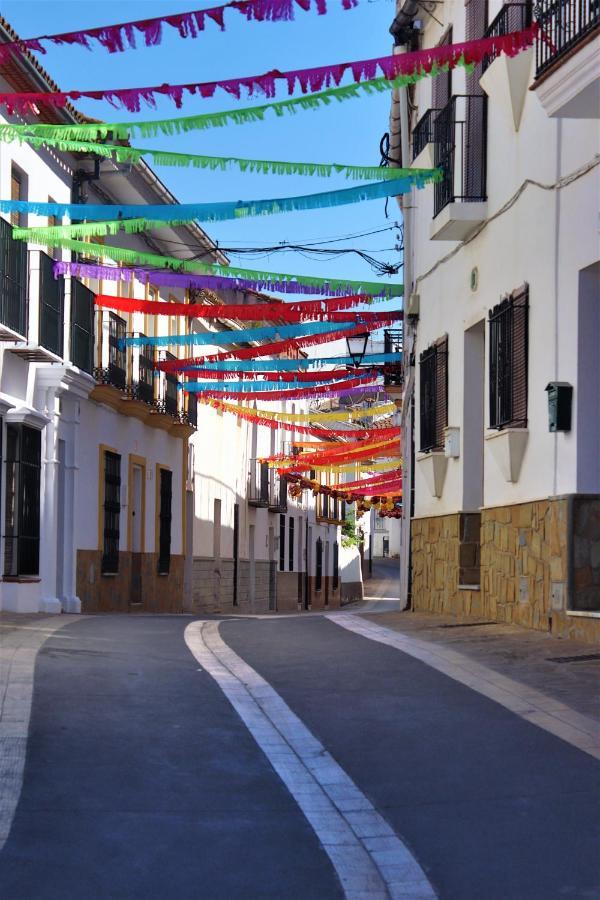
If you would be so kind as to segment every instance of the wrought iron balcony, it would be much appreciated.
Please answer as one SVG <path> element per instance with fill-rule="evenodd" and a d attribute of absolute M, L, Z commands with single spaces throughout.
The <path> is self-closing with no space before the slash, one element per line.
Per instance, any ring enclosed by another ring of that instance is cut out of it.
<path fill-rule="evenodd" d="M 275 471 L 271 470 L 270 474 L 269 495 L 269 510 L 273 512 L 287 512 L 287 481 L 283 476 L 279 476 Z"/>
<path fill-rule="evenodd" d="M 93 369 L 95 328 L 94 299 L 94 293 L 76 279 L 71 278 L 71 347 L 70 354 L 73 364 L 90 375 Z"/>
<path fill-rule="evenodd" d="M 64 279 L 55 279 L 53 273 L 54 260 L 43 251 L 38 251 L 39 263 L 39 345 L 59 357 L 63 357 L 64 331 Z"/>
<path fill-rule="evenodd" d="M 422 152 L 426 145 L 434 142 L 434 123 L 439 110 L 435 109 L 428 109 L 414 127 L 412 138 L 413 144 L 413 152 L 412 156 L 413 160 Z"/>
<path fill-rule="evenodd" d="M 25 242 L 14 240 L 12 236 L 12 226 L 4 219 L 0 217 L 0 339 L 6 339 L 14 336 L 3 333 L 2 326 L 17 334 L 25 336 L 27 332 L 28 319 L 27 314 L 27 282 L 28 278 L 27 249 Z"/>
<path fill-rule="evenodd" d="M 536 41 L 536 78 L 538 78 L 556 63 L 565 58 L 572 50 L 585 41 L 600 24 L 600 3 L 596 0 L 538 0 L 535 7 L 535 16 L 540 29 Z"/>
<path fill-rule="evenodd" d="M 443 178 L 434 184 L 434 218 L 449 204 L 456 202 L 466 203 L 483 202 L 487 199 L 486 183 L 487 131 L 487 96 L 475 95 L 454 95 L 447 105 L 436 117 L 434 130 L 435 142 L 435 166 L 443 171 Z"/>
<path fill-rule="evenodd" d="M 270 502 L 269 489 L 269 468 L 268 464 L 257 459 L 252 459 L 250 462 L 247 497 L 249 505 L 257 507 L 267 508 Z"/>
<path fill-rule="evenodd" d="M 503 6 L 488 27 L 485 33 L 485 37 L 500 37 L 512 32 L 522 30 L 530 26 L 532 22 L 533 5 L 530 1 L 525 3 L 508 3 Z M 484 57 L 482 64 L 482 71 L 485 71 L 492 63 L 498 54 L 493 52 Z"/>

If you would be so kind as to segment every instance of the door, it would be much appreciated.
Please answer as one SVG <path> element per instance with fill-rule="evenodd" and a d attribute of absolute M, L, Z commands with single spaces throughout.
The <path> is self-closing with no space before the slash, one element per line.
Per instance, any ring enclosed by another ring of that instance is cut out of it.
<path fill-rule="evenodd" d="M 269 564 L 269 610 L 274 611 L 276 610 L 276 591 L 277 565 L 275 557 L 275 532 L 274 527 L 270 526 L 268 534 Z"/>
<path fill-rule="evenodd" d="M 302 571 L 305 566 L 303 554 L 303 526 L 304 522 L 303 517 L 299 517 L 298 520 L 298 598 L 298 604 L 302 607 L 303 601 L 304 571 Z"/>
<path fill-rule="evenodd" d="M 143 533 L 143 499 L 144 471 L 142 465 L 134 464 L 131 470 L 130 497 L 131 535 L 131 581 L 130 604 L 140 604 L 142 600 L 142 565 L 143 543 L 142 537 Z"/>
<path fill-rule="evenodd" d="M 329 560 L 330 544 L 328 540 L 325 543 L 324 568 L 324 575 L 325 597 L 324 602 L 326 607 L 329 605 L 330 580 L 329 571 Z"/>
<path fill-rule="evenodd" d="M 312 528 L 307 525 L 305 555 L 306 553 L 305 594 L 304 601 L 305 609 L 310 609 L 311 603 L 311 585 L 310 580 L 312 572 Z"/>
<path fill-rule="evenodd" d="M 235 503 L 234 508 L 233 537 L 233 605 L 238 606 L 238 580 L 239 558 L 239 504 Z"/>
<path fill-rule="evenodd" d="M 249 600 L 252 608 L 254 604 L 256 593 L 256 582 L 255 559 L 255 525 L 251 524 L 249 527 Z"/>

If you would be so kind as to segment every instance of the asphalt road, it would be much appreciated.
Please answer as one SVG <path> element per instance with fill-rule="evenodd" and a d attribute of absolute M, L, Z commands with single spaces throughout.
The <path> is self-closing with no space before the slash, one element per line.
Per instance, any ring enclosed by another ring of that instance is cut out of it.
<path fill-rule="evenodd" d="M 79 900 L 281 898 L 326 900 L 345 896 L 335 869 L 304 814 L 214 679 L 200 665 L 183 641 L 189 618 L 105 616 L 71 623 L 46 642 L 37 656 L 33 702 L 21 798 L 0 861 L 1 900 Z M 598 852 L 598 764 L 592 757 L 404 653 L 349 632 L 322 616 L 277 619 L 231 619 L 220 623 L 220 638 L 270 685 L 328 751 L 414 855 L 438 895 L 449 900 L 584 900 L 600 895 Z"/>

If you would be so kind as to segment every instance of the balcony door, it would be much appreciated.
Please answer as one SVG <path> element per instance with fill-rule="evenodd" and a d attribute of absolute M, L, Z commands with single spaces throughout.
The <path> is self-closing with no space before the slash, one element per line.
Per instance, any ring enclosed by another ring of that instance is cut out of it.
<path fill-rule="evenodd" d="M 144 518 L 144 495 L 145 467 L 139 463 L 133 463 L 130 472 L 129 496 L 130 534 L 131 564 L 130 604 L 142 604 L 142 573 Z"/>

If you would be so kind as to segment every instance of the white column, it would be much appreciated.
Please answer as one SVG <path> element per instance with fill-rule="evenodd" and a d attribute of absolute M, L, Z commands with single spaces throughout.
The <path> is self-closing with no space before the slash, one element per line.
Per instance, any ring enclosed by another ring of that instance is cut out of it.
<path fill-rule="evenodd" d="M 61 597 L 63 610 L 68 613 L 81 613 L 81 602 L 76 593 L 76 564 L 75 505 L 75 485 L 78 468 L 78 449 L 80 400 L 63 394 L 63 405 L 65 409 L 65 415 L 63 419 L 65 442 L 64 503 L 63 577 L 63 596 Z"/>
<path fill-rule="evenodd" d="M 49 419 L 45 429 L 41 507 L 40 556 L 40 567 L 41 589 L 40 612 L 55 613 L 63 612 L 61 601 L 56 597 L 57 553 L 56 541 L 57 531 L 57 517 L 58 461 L 58 436 L 56 402 L 56 388 L 47 388 L 45 394 L 45 412 Z"/>

